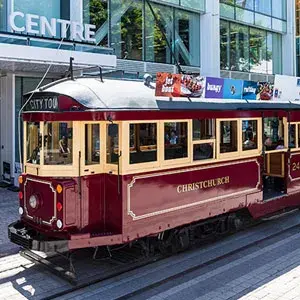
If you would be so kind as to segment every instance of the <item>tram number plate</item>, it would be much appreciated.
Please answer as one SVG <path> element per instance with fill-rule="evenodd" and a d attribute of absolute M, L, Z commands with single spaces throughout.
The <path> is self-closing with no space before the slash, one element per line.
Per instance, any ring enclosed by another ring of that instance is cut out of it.
<path fill-rule="evenodd" d="M 300 170 L 300 162 L 296 162 L 292 163 L 292 170 L 295 171 Z"/>

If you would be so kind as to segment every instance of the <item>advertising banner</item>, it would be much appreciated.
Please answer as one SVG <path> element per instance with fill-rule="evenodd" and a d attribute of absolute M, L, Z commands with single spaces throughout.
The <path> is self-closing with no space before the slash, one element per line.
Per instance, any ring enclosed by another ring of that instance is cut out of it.
<path fill-rule="evenodd" d="M 275 75 L 274 94 L 274 100 L 281 101 L 300 101 L 300 79 L 299 77 L 295 77 L 282 75 Z"/>
<path fill-rule="evenodd" d="M 272 100 L 273 96 L 273 84 L 272 84 L 268 82 L 260 82 L 248 81 L 244 81 L 243 90 L 243 94 L 242 98 L 246 100 L 261 100 L 268 101 Z"/>
<path fill-rule="evenodd" d="M 224 79 L 223 98 L 226 99 L 242 99 L 243 87 L 243 80 L 228 79 Z"/>
<path fill-rule="evenodd" d="M 205 77 L 188 75 L 179 74 L 163 73 L 157 73 L 156 85 L 156 89 L 155 96 L 172 97 L 183 97 L 200 98 L 204 98 L 205 94 L 205 81 L 206 83 Z"/>
<path fill-rule="evenodd" d="M 223 97 L 224 79 L 220 78 L 208 77 L 207 76 L 206 81 L 205 98 L 213 98 L 222 99 Z"/>

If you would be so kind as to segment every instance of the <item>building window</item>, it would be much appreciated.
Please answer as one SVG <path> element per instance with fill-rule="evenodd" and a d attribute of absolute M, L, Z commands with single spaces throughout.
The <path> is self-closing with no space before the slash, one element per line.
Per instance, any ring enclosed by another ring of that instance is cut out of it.
<path fill-rule="evenodd" d="M 243 151 L 258 149 L 258 139 L 257 124 L 257 120 L 243 120 L 242 123 L 242 147 Z"/>
<path fill-rule="evenodd" d="M 143 14 L 142 7 L 143 9 L 142 1 L 125 1 L 111 0 L 111 15 L 112 13 L 111 22 L 111 47 L 115 49 L 115 52 L 118 57 L 124 59 L 143 60 L 143 38 Z"/>
<path fill-rule="evenodd" d="M 146 55 L 145 60 L 147 61 L 163 63 L 172 63 L 172 57 L 171 52 L 163 35 L 165 35 L 170 45 L 174 44 L 173 43 L 174 30 L 173 29 L 173 9 L 169 7 L 155 4 L 151 4 L 155 14 L 158 21 L 157 23 L 148 5 L 146 5 L 146 9 L 145 11 L 146 15 L 145 22 L 145 53 Z"/>
<path fill-rule="evenodd" d="M 176 56 L 179 63 L 183 65 L 187 65 L 200 66 L 200 18 L 199 14 L 191 13 L 186 11 L 175 9 L 175 42 Z"/>
<path fill-rule="evenodd" d="M 85 127 L 85 165 L 92 165 L 99 164 L 100 162 L 100 125 L 98 124 L 86 124 Z"/>
<path fill-rule="evenodd" d="M 281 52 L 282 44 L 281 35 L 252 27 L 240 25 L 225 21 L 220 21 L 220 41 L 221 69 L 266 74 L 282 74 L 282 50 Z M 272 58 L 276 56 L 276 60 Z"/>
<path fill-rule="evenodd" d="M 107 48 L 108 44 L 108 33 L 109 29 L 108 10 L 108 1 L 106 0 L 83 0 L 83 17 L 84 23 L 89 24 L 95 25 L 96 27 L 96 32 L 95 37 L 97 45 L 106 46 Z"/>
<path fill-rule="evenodd" d="M 215 120 L 209 119 L 205 119 L 203 120 L 193 120 L 193 160 L 196 161 L 202 160 L 213 159 L 215 156 L 214 152 L 215 144 Z"/>
<path fill-rule="evenodd" d="M 165 123 L 164 127 L 165 147 L 165 160 L 168 160 L 184 158 L 188 157 L 188 123 L 186 122 L 167 122 L 169 123 Z"/>
<path fill-rule="evenodd" d="M 238 126 L 238 122 L 236 121 L 221 121 L 220 124 L 220 153 L 225 153 L 234 152 L 238 151 L 238 134 L 237 130 Z"/>
<path fill-rule="evenodd" d="M 130 136 L 129 134 L 130 142 L 130 164 L 133 164 L 157 161 L 157 123 L 143 123 L 141 124 L 130 124 Z"/>

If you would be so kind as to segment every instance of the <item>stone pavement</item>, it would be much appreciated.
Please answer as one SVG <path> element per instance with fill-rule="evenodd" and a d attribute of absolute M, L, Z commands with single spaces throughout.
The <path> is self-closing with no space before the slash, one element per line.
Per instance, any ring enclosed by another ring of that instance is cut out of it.
<path fill-rule="evenodd" d="M 300 300 L 300 229 L 294 225 L 300 224 L 300 213 L 295 213 L 236 234 L 213 244 L 207 245 L 199 249 L 180 254 L 155 263 L 78 291 L 59 298 L 63 300 L 70 299 L 114 299 L 148 285 L 154 280 L 159 280 L 172 274 L 178 272 L 232 251 L 244 245 L 253 244 L 242 251 L 226 257 L 221 260 L 186 273 L 132 296 L 130 299 L 173 300 L 187 299 L 192 300 L 234 300 L 238 299 L 247 300 L 282 300 Z M 33 264 L 16 253 L 20 249 L 7 240 L 7 225 L 19 218 L 17 193 L 10 192 L 4 189 L 0 189 L 0 257 L 0 298 L 5 300 L 30 299 L 42 299 L 55 293 L 71 287 L 64 281 L 52 275 L 42 267 Z M 261 243 L 254 243 L 268 236 L 274 237 Z M 283 229 L 287 230 L 283 234 L 276 236 L 272 236 Z M 88 268 L 85 272 L 90 272 Z"/>
<path fill-rule="evenodd" d="M 9 242 L 7 234 L 7 226 L 11 223 L 19 219 L 18 209 L 19 207 L 18 193 L 9 191 L 3 188 L 0 188 L 0 258 L 8 254 L 18 251 L 19 247 Z"/>

